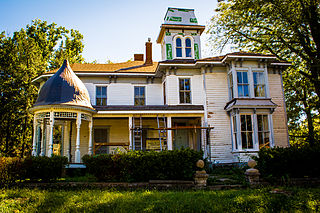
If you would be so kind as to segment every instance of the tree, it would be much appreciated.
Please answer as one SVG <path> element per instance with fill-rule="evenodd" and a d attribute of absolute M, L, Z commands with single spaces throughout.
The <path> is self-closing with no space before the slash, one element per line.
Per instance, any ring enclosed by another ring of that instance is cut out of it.
<path fill-rule="evenodd" d="M 306 134 L 303 134 L 312 144 L 316 137 L 314 122 L 319 117 L 320 77 L 320 5 L 320 0 L 229 0 L 218 3 L 217 13 L 212 19 L 208 31 L 211 35 L 211 39 L 214 47 L 220 50 L 229 45 L 249 51 L 274 54 L 279 60 L 287 61 L 293 64 L 292 68 L 284 72 L 284 82 L 289 121 L 289 128 L 294 135 L 302 126 L 307 124 L 308 128 L 303 128 Z"/>
<path fill-rule="evenodd" d="M 27 25 L 26 29 L 22 29 L 14 33 L 12 37 L 6 36 L 4 31 L 0 35 L 0 111 L 1 115 L 0 120 L 0 155 L 13 156 L 23 156 L 27 153 L 30 153 L 31 147 L 33 116 L 29 113 L 29 109 L 33 104 L 37 96 L 37 89 L 32 83 L 33 79 L 47 70 L 59 67 L 62 63 L 63 57 L 67 58 L 71 61 L 81 63 L 83 60 L 81 53 L 83 49 L 82 36 L 78 31 L 71 30 L 71 32 L 63 27 L 58 27 L 53 23 L 48 25 L 46 21 L 34 20 L 31 25 Z M 60 41 L 60 47 L 56 47 Z"/>

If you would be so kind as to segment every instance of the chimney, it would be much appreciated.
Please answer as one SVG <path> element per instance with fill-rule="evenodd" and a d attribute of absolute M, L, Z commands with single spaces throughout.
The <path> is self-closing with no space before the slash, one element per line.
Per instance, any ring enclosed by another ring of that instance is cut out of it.
<path fill-rule="evenodd" d="M 153 64 L 152 57 L 152 45 L 151 38 L 148 38 L 148 42 L 145 43 L 146 47 L 146 54 L 145 65 L 151 65 Z"/>
<path fill-rule="evenodd" d="M 144 54 L 134 54 L 134 61 L 144 61 Z"/>

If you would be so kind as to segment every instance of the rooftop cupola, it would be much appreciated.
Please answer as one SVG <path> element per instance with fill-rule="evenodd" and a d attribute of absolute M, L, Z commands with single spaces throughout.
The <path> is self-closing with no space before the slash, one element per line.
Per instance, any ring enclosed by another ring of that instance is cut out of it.
<path fill-rule="evenodd" d="M 87 89 L 83 83 L 72 70 L 67 60 L 64 60 L 63 64 L 57 72 L 53 76 L 49 78 L 41 88 L 36 102 L 33 107 L 51 105 L 66 105 L 89 108 L 93 110 L 92 106 L 90 102 L 90 98 Z"/>
<path fill-rule="evenodd" d="M 199 25 L 193 9 L 172 8 L 168 8 L 167 12 L 164 19 L 164 23 L 161 25 L 161 29 L 159 35 L 157 39 L 157 43 L 161 44 L 162 56 L 162 60 L 183 59 L 201 59 L 200 40 L 200 36 L 204 30 L 206 26 Z"/>

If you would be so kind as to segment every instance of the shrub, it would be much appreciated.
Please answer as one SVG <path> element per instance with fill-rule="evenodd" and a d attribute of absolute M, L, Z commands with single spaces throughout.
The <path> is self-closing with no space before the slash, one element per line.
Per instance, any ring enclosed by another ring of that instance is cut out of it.
<path fill-rule="evenodd" d="M 23 162 L 23 167 L 25 170 L 24 179 L 27 179 L 36 180 L 40 179 L 44 181 L 54 180 L 60 177 L 61 177 L 63 169 L 68 162 L 67 158 L 63 156 L 59 156 L 53 155 L 52 157 L 42 156 L 31 156 L 26 158 Z"/>
<path fill-rule="evenodd" d="M 92 156 L 87 155 L 82 158 L 87 168 L 89 173 L 93 174 L 99 181 L 146 181 L 154 179 L 165 180 L 163 179 L 180 180 L 191 180 L 196 170 L 196 162 L 200 159 L 202 159 L 202 152 L 198 152 L 190 149 L 181 149 L 183 150 L 164 151 L 160 152 L 150 151 L 146 152 L 140 151 L 129 151 L 128 153 L 124 153 L 112 155 L 107 154 Z"/>
<path fill-rule="evenodd" d="M 22 170 L 22 161 L 20 158 L 12 157 L 0 157 L 0 187 L 1 187 L 13 184 L 18 180 L 21 178 Z"/>
<path fill-rule="evenodd" d="M 320 175 L 319 163 L 320 149 L 320 145 L 312 146 L 307 145 L 302 147 L 293 146 L 284 148 L 283 147 L 279 147 L 268 149 L 264 148 L 260 150 L 256 158 L 257 164 L 257 168 L 264 177 L 319 177 Z"/>

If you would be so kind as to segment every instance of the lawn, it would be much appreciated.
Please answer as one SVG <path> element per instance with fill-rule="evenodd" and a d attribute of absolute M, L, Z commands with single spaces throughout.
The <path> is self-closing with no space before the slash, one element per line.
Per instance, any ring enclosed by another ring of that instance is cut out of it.
<path fill-rule="evenodd" d="M 87 189 L 77 190 L 65 190 L 11 189 L 4 189 L 0 190 L 0 212 L 281 212 L 320 212 L 320 188 L 282 188 L 278 191 L 273 188 L 263 188 L 261 189 L 251 189 L 216 191 L 160 191 L 150 190 L 127 191 L 105 190 L 91 190 Z"/>

